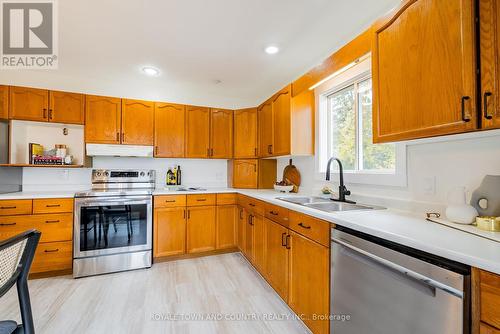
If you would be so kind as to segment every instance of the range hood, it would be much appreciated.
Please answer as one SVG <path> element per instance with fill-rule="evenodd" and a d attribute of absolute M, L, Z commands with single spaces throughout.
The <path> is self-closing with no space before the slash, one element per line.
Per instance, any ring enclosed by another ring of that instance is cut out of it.
<path fill-rule="evenodd" d="M 153 146 L 126 145 L 100 144 L 86 144 L 86 152 L 87 156 L 107 156 L 130 157 L 153 157 Z"/>

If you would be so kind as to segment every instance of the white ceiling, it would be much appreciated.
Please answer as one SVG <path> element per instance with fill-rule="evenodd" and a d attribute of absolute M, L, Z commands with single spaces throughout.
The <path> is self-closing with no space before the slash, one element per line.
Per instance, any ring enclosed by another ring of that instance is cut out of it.
<path fill-rule="evenodd" d="M 134 1 L 113 0 L 59 0 L 59 68 L 55 70 L 24 71 L 18 70 L 0 70 L 0 83 L 13 84 L 123 97 L 232 108 L 255 106 L 284 86 L 302 75 L 366 28 L 377 18 L 395 6 L 400 0 L 151 0 Z M 144 65 L 153 65 L 161 70 L 161 76 L 153 78 L 144 76 L 139 69 Z M 275 55 L 267 55 L 262 50 L 269 44 L 278 45 L 282 51 Z"/>

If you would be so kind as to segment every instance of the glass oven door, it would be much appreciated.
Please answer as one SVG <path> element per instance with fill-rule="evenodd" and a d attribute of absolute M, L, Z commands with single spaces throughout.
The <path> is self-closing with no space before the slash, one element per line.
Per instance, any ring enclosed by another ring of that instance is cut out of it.
<path fill-rule="evenodd" d="M 74 237 L 74 258 L 147 250 L 152 250 L 152 203 L 151 196 L 128 196 L 126 197 L 111 197 L 77 198 L 75 202 Z"/>

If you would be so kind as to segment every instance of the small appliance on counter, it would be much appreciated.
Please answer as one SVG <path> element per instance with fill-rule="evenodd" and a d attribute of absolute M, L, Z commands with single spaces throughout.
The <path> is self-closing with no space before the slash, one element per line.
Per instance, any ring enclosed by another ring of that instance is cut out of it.
<path fill-rule="evenodd" d="M 73 276 L 76 278 L 114 272 L 151 267 L 152 261 L 152 194 L 155 188 L 155 170 L 116 170 L 94 169 L 92 173 L 92 187 L 90 191 L 77 193 L 75 197 L 74 224 Z"/>

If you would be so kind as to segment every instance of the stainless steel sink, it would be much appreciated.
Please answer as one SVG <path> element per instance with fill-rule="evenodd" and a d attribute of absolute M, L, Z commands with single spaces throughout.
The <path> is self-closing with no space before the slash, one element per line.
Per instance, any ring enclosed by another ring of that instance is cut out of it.
<path fill-rule="evenodd" d="M 360 204 L 354 204 L 342 202 L 336 202 L 331 200 L 327 198 L 317 197 L 281 197 L 277 199 L 284 201 L 316 209 L 327 212 L 351 211 L 356 210 L 375 210 L 384 209 L 383 207 L 366 205 Z"/>

